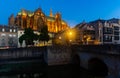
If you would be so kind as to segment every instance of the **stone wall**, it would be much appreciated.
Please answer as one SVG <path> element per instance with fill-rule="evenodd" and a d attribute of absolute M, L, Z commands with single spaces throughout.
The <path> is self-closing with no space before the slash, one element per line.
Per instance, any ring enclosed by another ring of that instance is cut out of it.
<path fill-rule="evenodd" d="M 50 46 L 46 47 L 46 46 L 44 47 L 34 47 L 22 48 L 18 48 L 8 49 L 0 50 L 0 60 L 4 59 L 8 60 L 6 59 L 10 60 L 8 59 L 18 59 L 27 58 L 25 59 L 31 58 L 32 61 L 32 57 L 41 57 L 42 60 L 49 65 L 55 65 L 66 64 L 70 62 L 71 58 L 71 52 L 72 54 L 71 49 L 71 48 L 67 46 Z"/>
<path fill-rule="evenodd" d="M 49 46 L 51 47 L 47 47 L 47 58 L 48 60 L 47 61 L 48 65 L 55 65 L 66 64 L 70 63 L 71 55 L 71 48 L 68 46 Z"/>
<path fill-rule="evenodd" d="M 37 57 L 44 56 L 44 52 L 46 51 L 46 47 L 30 47 L 28 48 L 18 48 L 4 49 L 0 49 L 0 59 L 8 59 L 15 58 L 13 59 L 22 58 Z"/>

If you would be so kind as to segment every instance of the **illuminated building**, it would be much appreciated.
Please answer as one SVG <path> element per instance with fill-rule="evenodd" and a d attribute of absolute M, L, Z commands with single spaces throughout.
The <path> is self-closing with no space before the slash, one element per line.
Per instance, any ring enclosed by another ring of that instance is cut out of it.
<path fill-rule="evenodd" d="M 0 49 L 5 48 L 17 47 L 18 38 L 17 35 L 17 27 L 12 26 L 14 27 L 3 26 L 5 25 L 0 25 Z"/>
<path fill-rule="evenodd" d="M 77 25 L 76 25 L 75 29 L 78 31 L 77 34 L 76 42 L 79 43 L 80 41 L 80 44 L 120 44 L 120 19 L 118 19 L 112 18 L 114 19 L 106 20 L 100 20 L 102 19 L 97 20 L 87 23 L 84 22 Z"/>
<path fill-rule="evenodd" d="M 55 15 L 52 14 L 52 10 L 50 10 L 50 14 L 51 15 L 47 16 L 42 12 L 41 8 L 39 8 L 33 12 L 26 10 L 23 9 L 19 12 L 18 13 L 16 17 L 14 17 L 13 13 L 9 18 L 9 26 L 17 26 L 21 29 L 29 28 L 29 27 L 33 29 L 33 30 L 37 30 L 40 31 L 43 26 L 46 25 L 48 26 L 48 31 L 54 33 L 56 33 L 60 31 L 66 30 L 68 27 L 67 23 L 63 20 L 62 21 L 61 15 L 60 13 L 56 13 Z"/>

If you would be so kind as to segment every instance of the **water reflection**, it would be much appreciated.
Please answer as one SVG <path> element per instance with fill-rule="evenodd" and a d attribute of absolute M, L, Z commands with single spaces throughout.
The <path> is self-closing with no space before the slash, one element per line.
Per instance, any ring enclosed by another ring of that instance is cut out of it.
<path fill-rule="evenodd" d="M 0 76 L 0 78 L 109 78 L 107 77 L 97 77 L 91 76 L 89 72 L 87 72 L 89 71 L 85 69 L 80 67 L 81 66 L 73 65 L 59 65 L 57 66 L 52 66 L 48 67 L 48 70 L 46 72 L 42 73 L 38 72 L 40 73 L 36 72 L 38 73 L 30 73 L 20 74 L 14 75 L 4 76 Z"/>
<path fill-rule="evenodd" d="M 44 78 L 42 73 L 39 74 L 35 73 L 37 74 L 24 74 L 14 75 L 4 76 L 0 76 L 0 78 Z"/>

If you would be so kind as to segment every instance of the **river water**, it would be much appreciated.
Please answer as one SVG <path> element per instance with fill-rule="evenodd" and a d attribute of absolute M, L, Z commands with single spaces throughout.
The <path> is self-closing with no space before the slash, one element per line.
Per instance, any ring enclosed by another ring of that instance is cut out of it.
<path fill-rule="evenodd" d="M 90 75 L 88 71 L 80 67 L 67 65 L 59 65 L 57 66 L 50 66 L 46 69 L 49 69 L 47 70 L 45 75 L 43 75 L 43 73 L 38 72 L 40 73 L 28 74 L 24 73 L 24 74 L 11 75 L 5 76 L 0 76 L 0 78 L 107 78 L 105 77 L 95 77 Z"/>

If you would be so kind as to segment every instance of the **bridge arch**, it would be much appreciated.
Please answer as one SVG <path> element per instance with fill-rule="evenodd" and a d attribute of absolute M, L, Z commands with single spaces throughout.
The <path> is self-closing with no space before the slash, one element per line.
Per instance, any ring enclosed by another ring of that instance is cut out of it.
<path fill-rule="evenodd" d="M 105 65 L 104 61 L 98 58 L 92 58 L 88 60 L 88 70 L 90 74 L 90 75 L 95 76 L 107 76 L 108 74 L 108 68 L 106 64 Z"/>
<path fill-rule="evenodd" d="M 74 54 L 72 57 L 72 61 L 71 62 L 72 64 L 80 66 L 80 56 L 78 54 Z"/>
<path fill-rule="evenodd" d="M 79 76 L 80 72 L 80 58 L 78 54 L 73 54 L 71 60 L 71 65 L 70 63 L 71 68 L 69 69 L 72 71 L 70 71 L 72 75 L 71 78 L 78 78 L 80 75 Z"/>

